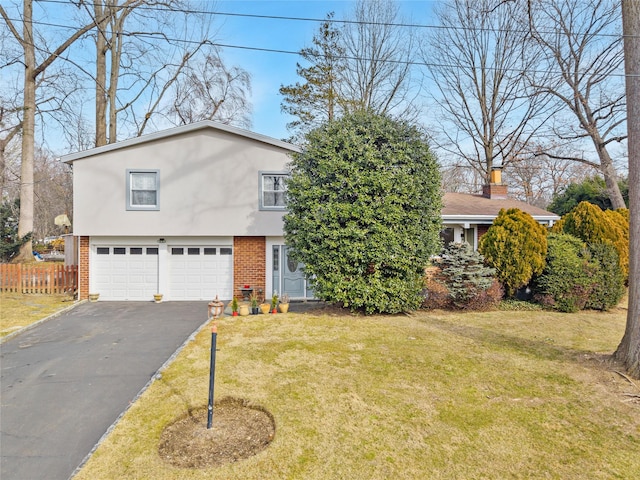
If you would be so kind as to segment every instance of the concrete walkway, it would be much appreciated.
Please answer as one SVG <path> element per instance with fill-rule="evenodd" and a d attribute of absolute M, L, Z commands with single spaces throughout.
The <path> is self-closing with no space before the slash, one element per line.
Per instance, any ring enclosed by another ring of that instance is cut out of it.
<path fill-rule="evenodd" d="M 156 373 L 174 353 L 207 319 L 207 302 L 170 302 L 158 304 L 138 302 L 99 302 L 83 304 L 57 317 L 51 319 L 4 342 L 0 347 L 0 457 L 0 479 L 5 480 L 68 480 L 112 424 L 145 387 Z"/>

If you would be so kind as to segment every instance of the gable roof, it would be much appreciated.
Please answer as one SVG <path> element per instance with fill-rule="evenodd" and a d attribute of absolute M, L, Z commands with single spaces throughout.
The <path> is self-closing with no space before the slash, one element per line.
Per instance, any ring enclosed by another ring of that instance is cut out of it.
<path fill-rule="evenodd" d="M 505 209 L 516 208 L 529 214 L 535 219 L 540 222 L 545 222 L 551 225 L 556 221 L 560 220 L 559 216 L 543 209 L 514 199 L 491 199 L 479 194 L 449 193 L 445 193 L 443 197 L 443 202 L 442 217 L 445 222 L 476 223 L 485 223 L 490 224 L 497 216 L 501 209 Z"/>
<path fill-rule="evenodd" d="M 120 149 L 136 145 L 140 145 L 158 140 L 193 132 L 198 130 L 211 129 L 220 131 L 236 135 L 294 152 L 302 152 L 300 147 L 284 141 L 236 127 L 208 120 L 204 120 L 196 123 L 180 126 L 136 137 L 99 147 L 79 152 L 68 154 L 61 157 L 62 161 L 68 163 L 103 153 Z"/>

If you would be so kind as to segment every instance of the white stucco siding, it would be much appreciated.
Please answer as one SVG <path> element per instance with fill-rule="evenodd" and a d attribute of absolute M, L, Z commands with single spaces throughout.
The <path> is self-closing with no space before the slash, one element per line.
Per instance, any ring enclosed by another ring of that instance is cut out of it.
<path fill-rule="evenodd" d="M 282 212 L 259 211 L 259 171 L 284 171 L 290 159 L 285 149 L 226 132 L 210 129 L 204 129 L 104 152 L 74 161 L 74 223 L 73 230 L 75 235 L 179 236 L 207 236 L 282 235 Z M 159 211 L 127 211 L 127 169 L 159 170 Z"/>

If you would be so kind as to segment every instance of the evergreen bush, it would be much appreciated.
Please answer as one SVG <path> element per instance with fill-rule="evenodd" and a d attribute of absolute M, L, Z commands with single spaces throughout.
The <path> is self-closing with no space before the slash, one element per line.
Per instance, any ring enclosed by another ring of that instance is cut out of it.
<path fill-rule="evenodd" d="M 479 250 L 484 256 L 486 264 L 495 269 L 497 277 L 504 286 L 507 296 L 513 296 L 518 289 L 527 285 L 534 275 L 541 273 L 544 267 L 547 250 L 546 229 L 535 221 L 532 216 L 515 208 L 506 210 L 502 209 L 485 235 L 480 238 Z"/>
<path fill-rule="evenodd" d="M 434 265 L 439 268 L 438 273 L 432 277 L 434 281 L 427 285 L 427 306 L 442 308 L 443 305 L 434 305 L 438 303 L 442 304 L 442 289 L 436 285 L 446 286 L 447 306 L 461 309 L 478 310 L 484 310 L 496 306 L 502 297 L 502 290 L 499 284 L 494 278 L 495 270 L 484 265 L 484 257 L 466 243 L 452 243 L 446 248 L 441 257 L 434 260 Z M 429 296 L 433 292 L 432 298 Z"/>
<path fill-rule="evenodd" d="M 356 112 L 326 124 L 308 134 L 304 151 L 295 155 L 291 167 L 291 176 L 287 183 L 287 213 L 284 218 L 285 240 L 295 258 L 304 264 L 316 297 L 356 310 L 389 313 L 413 310 L 421 306 L 424 271 L 431 256 L 440 250 L 441 210 L 441 177 L 436 159 L 429 147 L 426 134 L 413 125 L 369 112 Z"/>
<path fill-rule="evenodd" d="M 590 253 L 585 243 L 579 239 L 571 235 L 563 233 L 550 233 L 547 238 L 548 247 L 545 267 L 540 276 L 535 279 L 534 284 L 535 298 L 541 303 L 563 312 L 575 312 L 585 307 L 593 290 L 594 276 L 599 268 L 597 263 L 592 262 Z"/>
<path fill-rule="evenodd" d="M 614 246 L 618 254 L 623 276 L 626 280 L 628 275 L 629 261 L 629 228 L 628 209 L 602 211 L 599 207 L 588 202 L 582 202 L 562 218 L 561 222 L 554 226 L 553 231 L 562 231 L 581 239 L 588 244 L 610 244 Z"/>
<path fill-rule="evenodd" d="M 586 304 L 586 308 L 601 310 L 608 310 L 618 304 L 622 298 L 625 292 L 624 277 L 619 261 L 618 254 L 614 246 L 610 244 L 592 244 L 588 247 L 591 254 L 592 260 L 598 264 L 598 268 L 592 279 L 592 290 L 590 295 Z"/>

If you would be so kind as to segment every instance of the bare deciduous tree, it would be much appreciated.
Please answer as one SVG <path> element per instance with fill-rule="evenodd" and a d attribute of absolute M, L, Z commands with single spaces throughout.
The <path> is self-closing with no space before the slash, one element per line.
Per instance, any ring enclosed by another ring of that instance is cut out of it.
<path fill-rule="evenodd" d="M 34 176 L 35 184 L 34 188 L 35 198 L 34 235 L 35 240 L 43 239 L 48 236 L 53 236 L 64 233 L 62 229 L 54 224 L 55 217 L 62 214 L 67 214 L 71 219 L 72 213 L 73 190 L 72 185 L 72 173 L 69 165 L 62 163 L 49 152 L 41 149 L 36 149 Z"/>
<path fill-rule="evenodd" d="M 423 61 L 428 65 L 438 92 L 434 99 L 441 109 L 440 132 L 442 139 L 439 146 L 459 163 L 465 164 L 474 169 L 487 183 L 493 166 L 499 164 L 505 167 L 518 159 L 548 114 L 544 96 L 532 95 L 526 84 L 525 71 L 536 68 L 537 59 L 528 47 L 525 30 L 521 28 L 527 17 L 518 5 L 487 0 L 453 0 L 436 11 L 441 26 L 429 39 L 427 49 L 423 51 Z"/>
<path fill-rule="evenodd" d="M 349 109 L 369 109 L 377 113 L 390 113 L 408 120 L 417 119 L 416 92 L 412 83 L 412 64 L 416 47 L 412 30 L 398 25 L 403 23 L 397 3 L 391 0 L 358 0 L 353 13 L 352 22 L 345 24 L 341 37 L 346 58 L 345 67 L 342 71 L 342 78 L 339 84 L 340 95 L 346 102 Z"/>
<path fill-rule="evenodd" d="M 212 49 L 203 59 L 197 60 L 187 65 L 180 80 L 176 81 L 172 94 L 173 100 L 168 112 L 168 116 L 173 123 L 183 125 L 202 120 L 214 120 L 221 123 L 247 128 L 251 127 L 251 106 L 248 98 L 251 92 L 251 78 L 248 72 L 237 66 L 227 67 L 216 49 Z"/>
<path fill-rule="evenodd" d="M 159 113 L 165 97 L 201 48 L 208 43 L 204 18 L 194 13 L 185 16 L 184 11 L 190 11 L 184 0 L 126 0 L 121 3 L 117 0 L 95 0 L 92 6 L 81 3 L 88 15 L 94 19 L 97 26 L 95 35 L 96 61 L 95 85 L 96 147 L 118 141 L 118 127 L 126 121 L 136 126 L 131 133 L 140 136 L 149 124 L 152 115 Z M 181 25 L 185 30 L 185 37 L 177 34 Z M 103 17 L 102 23 L 96 20 Z M 143 112 L 138 111 L 143 105 Z"/>
<path fill-rule="evenodd" d="M 618 1 L 609 0 L 530 0 L 529 25 L 532 37 L 540 48 L 541 55 L 539 63 L 531 72 L 530 79 L 535 91 L 547 94 L 556 100 L 560 110 L 553 123 L 553 133 L 563 140 L 577 144 L 577 150 L 581 148 L 579 142 L 590 141 L 595 149 L 597 160 L 586 155 L 576 155 L 563 157 L 597 167 L 604 177 L 612 204 L 616 208 L 625 208 L 624 200 L 618 186 L 616 170 L 610 153 L 611 143 L 625 140 L 625 94 L 621 75 L 623 53 L 620 35 L 620 13 Z"/>
<path fill-rule="evenodd" d="M 95 26 L 94 21 L 80 26 L 54 48 L 47 49 L 40 41 L 36 50 L 36 37 L 34 33 L 33 0 L 24 0 L 19 22 L 14 22 L 1 5 L 0 14 L 12 35 L 20 46 L 24 68 L 23 84 L 21 169 L 20 178 L 20 212 L 18 236 L 22 238 L 34 231 L 34 158 L 35 143 L 36 95 L 39 80 L 43 77 L 46 70 L 75 42 Z M 22 247 L 15 261 L 29 261 L 32 257 L 32 242 L 28 241 Z M 103 19 L 94 19 L 100 21 Z"/>
<path fill-rule="evenodd" d="M 510 163 L 505 172 L 505 177 L 508 183 L 510 196 L 514 198 L 539 207 L 546 208 L 551 203 L 552 199 L 572 183 L 578 183 L 596 172 L 595 169 L 586 165 L 566 160 L 550 157 L 539 152 L 547 151 L 552 152 L 557 156 L 561 155 L 562 151 L 559 146 L 541 146 L 532 144 L 518 161 Z"/>

